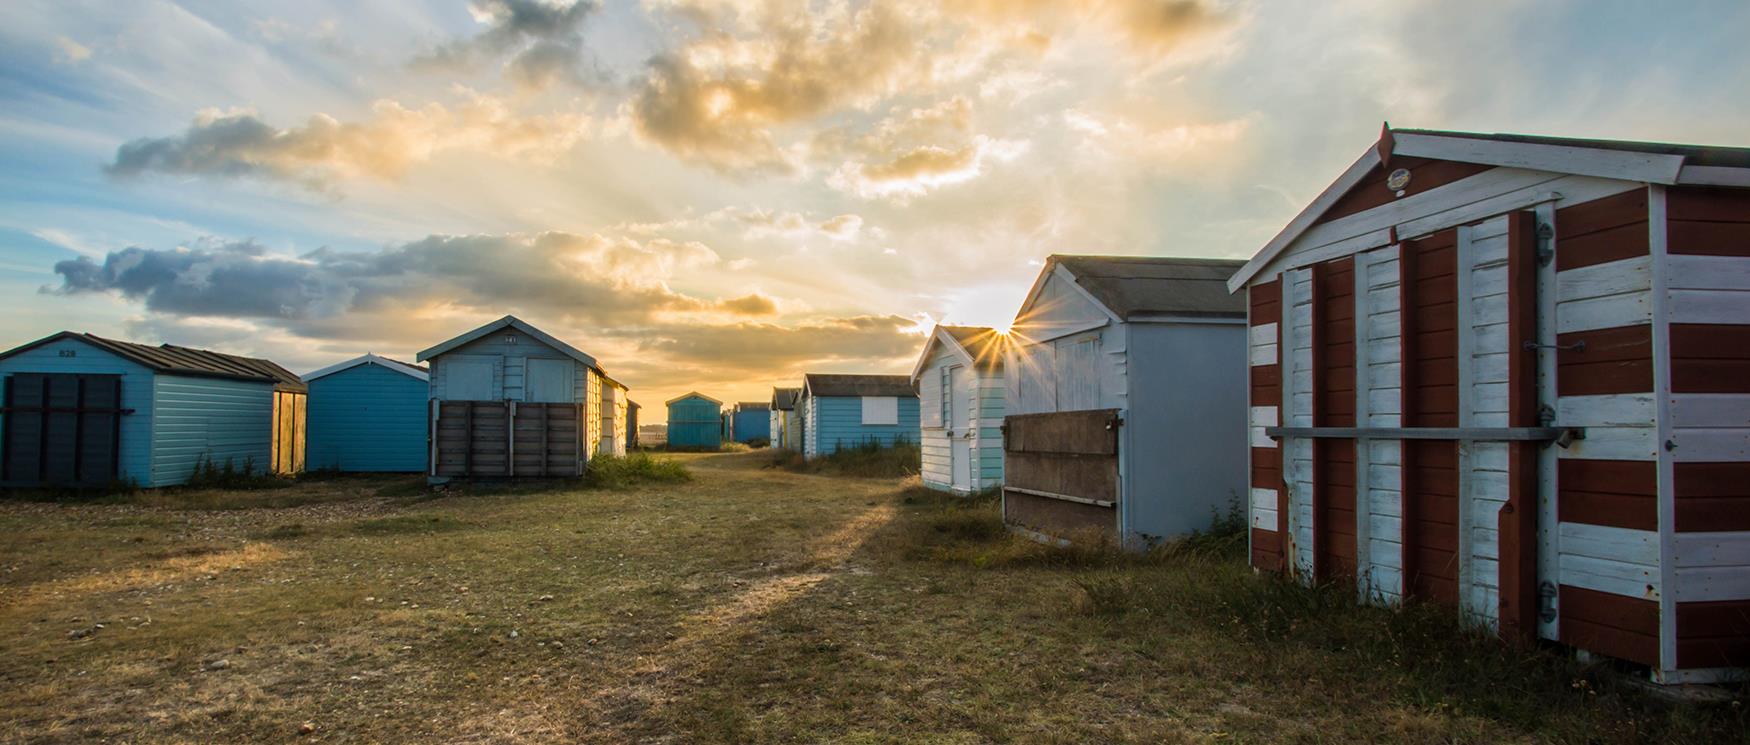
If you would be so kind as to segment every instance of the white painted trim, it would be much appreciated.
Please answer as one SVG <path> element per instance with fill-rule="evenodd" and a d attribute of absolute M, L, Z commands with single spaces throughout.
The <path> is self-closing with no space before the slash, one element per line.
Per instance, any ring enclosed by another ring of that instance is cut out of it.
<path fill-rule="evenodd" d="M 1675 184 L 1683 167 L 1684 156 L 1540 143 L 1511 142 L 1467 137 L 1450 137 L 1428 134 L 1394 133 L 1394 153 L 1408 156 L 1538 170 L 1657 184 Z"/>
<path fill-rule="evenodd" d="M 429 384 L 429 373 L 399 362 L 370 353 L 358 357 L 322 368 L 302 376 L 301 380 L 307 384 L 317 379 L 365 364 L 374 364 Z"/>
<path fill-rule="evenodd" d="M 1669 592 L 1665 593 L 1661 607 L 1669 603 L 1674 610 L 1676 602 L 1703 602 L 1750 599 L 1750 566 L 1739 565 L 1735 566 L 1721 566 L 1669 568 Z M 1675 641 L 1674 636 L 1671 640 L 1675 653 Z M 1661 638 L 1662 647 L 1665 640 Z"/>
<path fill-rule="evenodd" d="M 1060 339 L 1113 325 L 1112 321 L 1108 319 L 1101 320 L 1057 328 L 1046 334 L 1035 335 L 1031 333 L 1026 334 L 1022 343 L 1026 346 L 1035 346 Z M 1008 363 L 1005 359 L 1005 368 Z"/>
<path fill-rule="evenodd" d="M 505 328 L 513 328 L 522 333 L 532 337 L 544 344 L 571 357 L 589 367 L 595 368 L 600 372 L 600 367 L 594 358 L 542 331 L 514 316 L 506 316 L 422 351 L 417 354 L 416 361 L 423 362 Z"/>
<path fill-rule="evenodd" d="M 1714 532 L 1687 532 L 1673 533 L 1673 565 L 1678 568 L 1722 566 L 1750 566 L 1750 531 L 1718 531 Z"/>
<path fill-rule="evenodd" d="M 1016 318 L 1016 326 L 1031 311 L 1048 277 L 1059 277 L 1083 297 L 1106 314 L 1111 322 L 1121 323 L 1125 321 L 1080 285 L 1073 273 L 1057 261 L 1055 257 L 1051 257 L 1025 298 Z"/>
<path fill-rule="evenodd" d="M 920 373 L 930 358 L 931 349 L 936 343 L 940 343 L 958 356 L 969 369 L 977 370 L 977 361 L 952 334 L 946 331 L 942 324 L 938 324 L 933 327 L 932 332 L 910 374 L 911 381 L 914 387 L 918 384 Z M 988 329 L 988 327 L 978 327 Z"/>
<path fill-rule="evenodd" d="M 1537 577 L 1539 582 L 1560 583 L 1560 552 L 1559 517 L 1557 498 L 1558 456 L 1556 447 L 1539 448 L 1534 466 L 1537 470 Z M 1537 405 L 1558 403 L 1556 357 L 1552 347 L 1556 340 L 1556 286 L 1557 274 L 1555 262 L 1538 265 L 1536 288 L 1535 340 L 1541 345 L 1537 352 L 1536 367 Z M 1557 612 L 1548 622 L 1538 616 L 1537 633 L 1541 639 L 1559 639 L 1559 597 L 1550 600 Z M 1556 229 L 1554 203 L 1536 205 L 1535 220 L 1538 225 Z M 1551 235 L 1552 247 L 1559 236 Z"/>
<path fill-rule="evenodd" d="M 1353 282 L 1354 369 L 1356 374 L 1354 418 L 1356 426 L 1367 427 L 1370 421 L 1370 387 L 1368 383 L 1371 311 L 1368 303 L 1370 266 L 1381 257 L 1381 251 L 1360 252 L 1355 256 L 1352 274 Z M 1376 584 L 1372 581 L 1371 528 L 1370 442 L 1359 438 L 1355 443 L 1354 503 L 1356 552 L 1356 570 L 1363 580 L 1356 583 L 1360 602 L 1366 602 L 1377 593 Z"/>
<path fill-rule="evenodd" d="M 1654 185 L 1648 187 L 1649 251 L 1652 261 L 1651 277 L 1653 382 L 1656 402 L 1655 443 L 1660 581 L 1660 587 L 1669 589 L 1660 596 L 1659 630 L 1660 670 L 1677 668 L 1676 611 L 1679 579 L 1675 575 L 1675 488 L 1674 465 L 1671 448 L 1659 446 L 1670 441 L 1672 421 L 1670 409 L 1671 369 L 1669 327 L 1671 320 L 1669 291 L 1667 191 L 1664 186 Z"/>
<path fill-rule="evenodd" d="M 1587 176 L 1566 176 L 1539 171 L 1499 168 L 1309 229 L 1286 255 L 1278 257 L 1281 267 L 1267 265 L 1260 274 L 1300 267 L 1383 245 L 1389 241 L 1389 229 L 1395 228 L 1400 238 L 1411 238 L 1553 201 L 1577 204 L 1644 187 L 1642 183 L 1599 179 Z"/>
<path fill-rule="evenodd" d="M 1733 289 L 1722 289 L 1708 290 L 1666 289 L 1665 294 L 1668 323 L 1707 324 L 1739 324 L 1750 318 L 1750 292 Z"/>
<path fill-rule="evenodd" d="M 681 395 L 666 401 L 665 406 L 671 405 L 677 402 L 690 397 L 696 397 L 722 406 L 723 402 L 695 391 L 690 391 Z"/>
<path fill-rule="evenodd" d="M 1660 449 L 1663 456 L 1669 456 L 1673 462 L 1735 462 L 1750 461 L 1750 427 L 1740 426 L 1724 428 L 1685 427 L 1674 433 L 1669 433 L 1667 437 L 1674 445 L 1675 450 Z"/>
<path fill-rule="evenodd" d="M 1312 226 L 1314 222 L 1362 179 L 1372 168 L 1381 162 L 1376 144 L 1371 146 L 1305 208 L 1230 279 L 1227 285 L 1231 294 L 1244 286 L 1261 270 Z"/>
<path fill-rule="evenodd" d="M 1462 225 L 1455 228 L 1455 302 L 1457 415 L 1460 428 L 1475 425 L 1474 396 L 1475 301 L 1473 284 L 1476 254 L 1472 226 Z M 1457 516 L 1458 601 L 1466 620 L 1487 614 L 1476 606 L 1475 586 L 1474 499 L 1475 480 L 1472 473 L 1472 442 L 1460 440 L 1457 444 L 1456 462 Z"/>
<path fill-rule="evenodd" d="M 1729 167 L 1684 165 L 1678 173 L 1677 183 L 1686 185 L 1750 187 L 1750 169 Z"/>

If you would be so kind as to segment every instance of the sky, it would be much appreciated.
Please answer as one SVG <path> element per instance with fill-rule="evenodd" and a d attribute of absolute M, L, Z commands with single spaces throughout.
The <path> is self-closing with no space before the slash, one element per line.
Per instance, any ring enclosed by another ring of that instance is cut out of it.
<path fill-rule="evenodd" d="M 1617 1 L 889 0 L 766 2 L 759 0 L 502 0 L 10 2 L 0 32 L 0 348 L 70 329 L 147 343 L 167 342 L 270 358 L 299 373 L 369 352 L 400 358 L 511 313 L 593 355 L 660 421 L 662 401 L 693 389 L 725 401 L 763 401 L 807 372 L 909 372 L 933 323 L 1007 326 L 1047 256 L 1058 252 L 1248 258 L 1378 137 L 1381 125 L 1750 146 L 1750 3 Z"/>

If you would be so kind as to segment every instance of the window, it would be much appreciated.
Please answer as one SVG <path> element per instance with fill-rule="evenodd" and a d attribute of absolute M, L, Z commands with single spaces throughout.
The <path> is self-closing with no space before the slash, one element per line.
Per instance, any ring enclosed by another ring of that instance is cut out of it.
<path fill-rule="evenodd" d="M 876 397 L 866 396 L 861 398 L 862 414 L 862 425 L 898 425 L 898 397 Z"/>

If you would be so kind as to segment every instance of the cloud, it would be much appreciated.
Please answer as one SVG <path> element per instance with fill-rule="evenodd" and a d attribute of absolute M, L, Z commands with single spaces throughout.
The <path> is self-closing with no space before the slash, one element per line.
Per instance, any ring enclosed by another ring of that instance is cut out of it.
<path fill-rule="evenodd" d="M 781 371 L 806 366 L 845 366 L 910 356 L 916 352 L 919 338 L 912 330 L 917 322 L 901 316 L 865 315 L 815 320 L 791 326 L 768 323 L 746 323 L 707 325 L 667 325 L 638 331 L 643 338 L 639 347 L 680 364 L 695 364 L 739 370 Z"/>
<path fill-rule="evenodd" d="M 56 36 L 54 40 L 55 48 L 53 55 L 53 61 L 62 64 L 71 64 L 83 61 L 89 58 L 92 53 L 91 49 L 65 36 Z"/>
<path fill-rule="evenodd" d="M 1223 148 L 1237 142 L 1249 132 L 1254 120 L 1248 116 L 1225 121 L 1188 123 L 1154 121 L 1155 117 L 1134 117 L 1119 113 L 1091 112 L 1072 108 L 1062 115 L 1065 127 L 1080 137 L 1077 148 L 1082 166 L 1101 166 L 1114 160 L 1141 161 L 1175 160 L 1192 156 L 1207 158 L 1219 154 Z"/>
<path fill-rule="evenodd" d="M 970 144 L 952 148 L 931 145 L 914 148 L 888 160 L 872 163 L 857 161 L 847 162 L 827 181 L 830 186 L 866 199 L 891 198 L 901 201 L 953 184 L 969 181 L 980 175 L 989 161 L 1004 162 L 1017 158 L 1029 148 L 1027 142 L 996 139 L 979 134 Z"/>
<path fill-rule="evenodd" d="M 1162 54 L 1174 51 L 1211 33 L 1229 27 L 1234 21 L 1233 15 L 1210 0 L 953 0 L 947 5 L 951 12 L 972 18 L 1019 27 L 1021 31 L 1012 37 L 1017 44 L 1038 50 L 1050 45 L 1050 36 L 1064 29 L 1074 29 L 1093 21 L 1128 43 L 1134 52 L 1142 54 Z"/>
<path fill-rule="evenodd" d="M 916 38 L 920 33 L 891 2 L 873 2 L 849 15 L 812 12 L 806 5 L 787 8 L 774 3 L 748 15 L 759 18 L 752 34 L 739 36 L 724 32 L 707 34 L 678 50 L 651 58 L 646 75 L 625 110 L 639 136 L 679 157 L 723 170 L 792 171 L 796 163 L 779 145 L 773 129 L 885 97 L 909 82 L 915 83 L 925 55 Z M 728 22 L 723 9 L 687 5 L 687 11 L 710 22 Z"/>
<path fill-rule="evenodd" d="M 586 323 L 647 322 L 665 313 L 709 312 L 717 304 L 672 290 L 666 282 L 677 273 L 717 264 L 720 257 L 704 244 L 656 239 L 643 242 L 622 238 L 549 232 L 536 234 L 434 236 L 371 253 L 320 249 L 298 257 L 274 255 L 255 242 L 214 243 L 163 250 L 134 247 L 109 253 L 101 263 L 84 256 L 54 266 L 63 283 L 43 291 L 63 295 L 110 293 L 143 303 L 147 310 L 174 315 L 277 320 L 292 329 L 328 334 L 356 314 L 406 317 L 431 308 L 459 308 L 497 315 L 519 308 Z"/>
<path fill-rule="evenodd" d="M 474 20 L 487 26 L 486 30 L 472 37 L 450 41 L 414 58 L 413 67 L 448 71 L 471 68 L 486 59 L 495 60 L 510 57 L 504 66 L 505 75 L 520 87 L 539 90 L 556 83 L 587 84 L 586 51 L 583 41 L 583 26 L 601 7 L 591 0 L 578 0 L 568 3 L 555 3 L 542 0 L 476 0 L 469 5 Z"/>
<path fill-rule="evenodd" d="M 476 95 L 453 109 L 434 103 L 412 110 L 393 100 L 379 100 L 373 107 L 373 117 L 366 122 L 346 123 L 324 114 L 314 115 L 302 126 L 283 129 L 267 124 L 249 110 L 202 111 L 184 133 L 166 137 L 137 139 L 119 146 L 115 160 L 104 168 L 112 177 L 127 178 L 150 173 L 230 178 L 253 178 L 294 182 L 316 190 L 326 189 L 335 179 L 366 176 L 392 181 L 442 151 L 465 148 L 536 161 L 549 160 L 582 139 L 589 120 L 581 115 L 519 116 L 498 99 Z"/>
<path fill-rule="evenodd" d="M 720 301 L 717 307 L 725 311 L 739 315 L 748 316 L 763 316 L 776 314 L 779 310 L 776 303 L 772 298 L 756 292 L 741 297 Z"/>

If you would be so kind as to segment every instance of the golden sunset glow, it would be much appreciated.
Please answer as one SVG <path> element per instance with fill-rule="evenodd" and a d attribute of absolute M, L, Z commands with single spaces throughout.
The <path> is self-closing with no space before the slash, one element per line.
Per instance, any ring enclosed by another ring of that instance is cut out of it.
<path fill-rule="evenodd" d="M 369 351 L 397 358 L 505 314 L 515 314 L 588 352 L 647 404 L 695 389 L 724 400 L 762 400 L 807 372 L 905 372 L 936 323 L 1009 329 L 1046 255 L 1080 253 L 1246 258 L 1263 245 L 1390 120 L 1394 125 L 1694 142 L 1739 141 L 1750 112 L 1750 75 L 1727 32 L 1750 24 L 1740 4 L 1591 8 L 1505 0 L 1480 13 L 1469 4 L 1425 2 L 1262 3 L 1251 0 L 830 0 L 808 4 L 762 0 L 431 0 L 385 10 L 344 4 L 101 4 L 26 2 L 8 8 L 4 199 L 0 203 L 6 346 L 68 328 L 146 342 L 170 342 L 269 357 L 300 373 Z M 1672 49 L 1658 77 L 1630 67 L 1649 48 Z"/>

